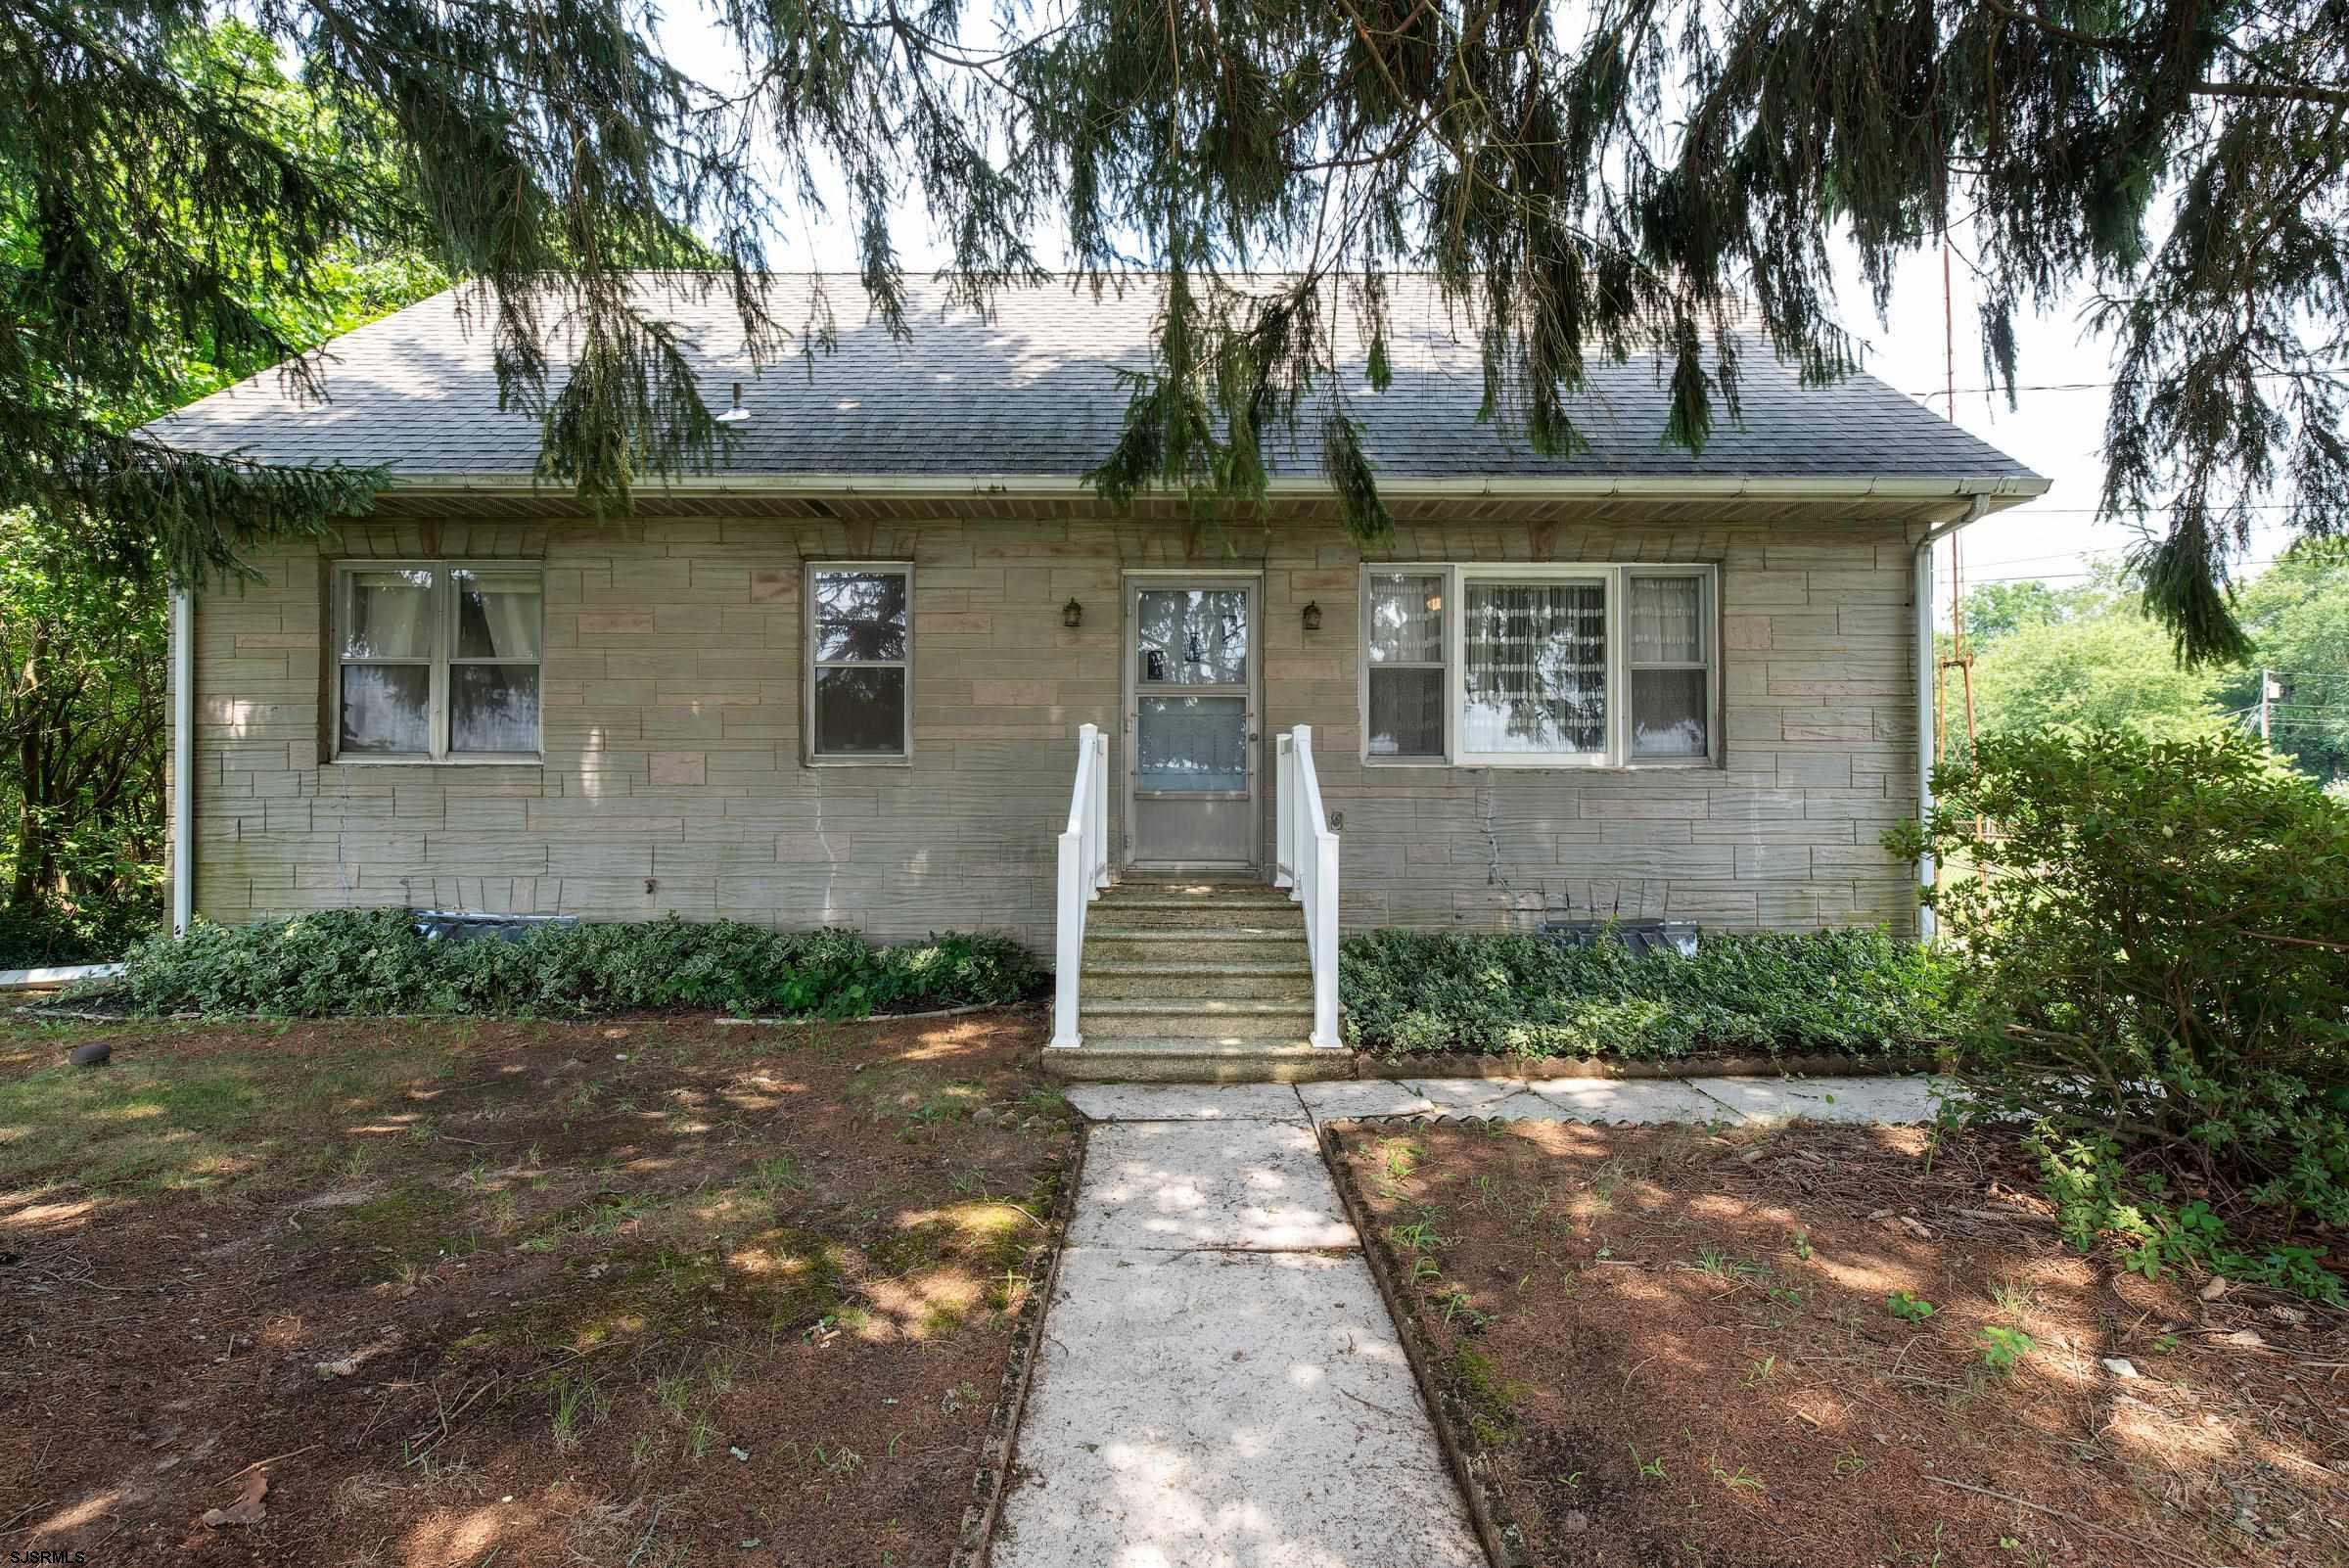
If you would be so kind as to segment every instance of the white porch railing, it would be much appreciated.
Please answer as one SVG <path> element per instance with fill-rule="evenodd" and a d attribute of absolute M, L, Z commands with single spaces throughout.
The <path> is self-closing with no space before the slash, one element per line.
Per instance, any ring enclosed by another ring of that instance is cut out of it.
<path fill-rule="evenodd" d="M 1315 1047 L 1336 1048 L 1341 1045 L 1338 1024 L 1339 837 L 1328 825 L 1313 756 L 1311 726 L 1301 725 L 1276 737 L 1276 886 L 1288 888 L 1305 915 L 1313 991 L 1313 1022 L 1310 1041 Z"/>
<path fill-rule="evenodd" d="M 1058 837 L 1056 890 L 1056 955 L 1054 1027 L 1050 1046 L 1075 1047 L 1082 1044 L 1079 1025 L 1080 982 L 1087 906 L 1108 883 L 1108 769 L 1106 737 L 1089 722 L 1081 726 L 1072 802 L 1065 828 Z"/>

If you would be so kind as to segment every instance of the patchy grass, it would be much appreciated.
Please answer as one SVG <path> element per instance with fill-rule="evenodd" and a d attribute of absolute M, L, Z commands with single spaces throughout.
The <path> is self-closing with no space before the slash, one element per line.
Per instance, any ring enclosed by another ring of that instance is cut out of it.
<path fill-rule="evenodd" d="M 2243 1287 L 2205 1300 L 2187 1280 L 2147 1280 L 2065 1249 L 2013 1143 L 1994 1133 L 1817 1128 L 1729 1131 L 1532 1124 L 1344 1129 L 1340 1157 L 1437 1353 L 1466 1443 L 1484 1453 L 1540 1564 L 1841 1568 L 1924 1565 L 2282 1565 L 2349 1561 L 2348 1316 Z"/>
<path fill-rule="evenodd" d="M 1026 1015 L 763 1030 L 683 1020 L 75 1026 L 0 1024 L 0 1278 L 11 1290 L 13 1334 L 0 1354 L 0 1392 L 20 1417 L 0 1433 L 0 1506 L 11 1547 L 338 1563 L 943 1561 L 956 1531 L 1017 1312 L 1038 1279 L 1076 1121 L 1034 1070 L 1040 1035 Z M 196 1516 L 233 1498 L 235 1472 L 277 1455 L 260 1525 L 207 1531 Z M 112 1066 L 77 1072 L 63 1057 L 92 1038 L 115 1043 Z"/>

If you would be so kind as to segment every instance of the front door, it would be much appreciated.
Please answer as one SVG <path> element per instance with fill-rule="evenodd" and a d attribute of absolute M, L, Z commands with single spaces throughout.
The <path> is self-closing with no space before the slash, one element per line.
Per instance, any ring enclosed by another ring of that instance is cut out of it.
<path fill-rule="evenodd" d="M 1129 576 L 1127 587 L 1127 708 L 1128 866 L 1137 871 L 1247 873 L 1258 865 L 1258 582 L 1254 577 L 1152 575 Z"/>

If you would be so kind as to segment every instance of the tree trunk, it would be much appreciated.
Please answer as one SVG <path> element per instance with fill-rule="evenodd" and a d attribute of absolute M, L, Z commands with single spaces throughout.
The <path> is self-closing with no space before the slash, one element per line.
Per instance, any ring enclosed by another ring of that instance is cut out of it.
<path fill-rule="evenodd" d="M 29 740 L 21 749 L 24 785 L 20 795 L 12 875 L 11 903 L 21 905 L 31 901 L 38 884 L 42 865 L 48 856 L 40 816 L 34 803 L 31 764 L 37 751 Z"/>
<path fill-rule="evenodd" d="M 11 895 L 11 904 L 23 905 L 32 899 L 48 849 L 38 807 L 41 773 L 40 726 L 37 722 L 23 721 L 18 742 L 19 802 Z M 17 680 L 19 715 L 27 716 L 37 701 L 47 637 L 36 632 L 28 639 L 23 669 Z"/>

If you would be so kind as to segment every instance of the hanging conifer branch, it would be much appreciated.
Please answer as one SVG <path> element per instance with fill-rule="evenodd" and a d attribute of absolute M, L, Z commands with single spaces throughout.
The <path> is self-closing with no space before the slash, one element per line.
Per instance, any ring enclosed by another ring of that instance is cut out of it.
<path fill-rule="evenodd" d="M 1542 0 L 716 0 L 703 14 L 736 48 L 739 80 L 696 82 L 660 54 L 651 11 L 626 0 L 259 0 L 253 23 L 299 62 L 332 128 L 297 156 L 247 129 L 268 109 L 248 82 L 173 68 L 174 51 L 208 20 L 197 0 L 22 1 L 0 23 L 0 87 L 29 111 L 0 127 L 12 329 L 0 339 L 0 480 L 11 496 L 87 505 L 118 492 L 89 478 L 121 461 L 147 485 L 200 484 L 210 501 L 115 514 L 98 532 L 174 531 L 173 562 L 219 561 L 255 529 L 310 528 L 365 486 L 150 461 L 113 441 L 162 377 L 157 325 L 194 319 L 245 347 L 268 341 L 250 300 L 316 290 L 319 258 L 350 245 L 418 245 L 473 291 L 507 402 L 542 420 L 541 476 L 601 510 L 725 457 L 689 363 L 717 346 L 680 344 L 636 273 L 728 296 L 754 364 L 798 351 L 820 376 L 833 302 L 778 322 L 759 279 L 809 221 L 847 225 L 870 311 L 890 334 L 908 335 L 903 228 L 935 237 L 958 306 L 1064 270 L 1090 287 L 1161 290 L 1148 362 L 1122 366 L 1126 428 L 1089 479 L 1110 501 L 1168 486 L 1210 515 L 1262 498 L 1273 440 L 1313 452 L 1357 535 L 1379 537 L 1388 516 L 1347 402 L 1390 384 L 1399 338 L 1380 280 L 1398 268 L 1434 273 L 1456 333 L 1481 352 L 1485 416 L 1507 438 L 1562 460 L 1583 450 L 1579 394 L 1592 363 L 1654 356 L 1660 440 L 1696 450 L 1738 416 L 1741 364 L 1765 346 L 1815 384 L 1849 374 L 1859 357 L 1834 300 L 1828 236 L 1849 238 L 1879 311 L 1901 255 L 1958 232 L 1981 277 L 1985 363 L 2011 390 L 2024 315 L 2085 288 L 2116 348 L 2104 506 L 2148 527 L 2148 598 L 2194 659 L 2235 646 L 2227 578 L 2256 506 L 2286 505 L 2304 532 L 2333 533 L 2349 511 L 2340 371 L 2349 337 L 2349 0 L 1606 0 L 1570 18 Z M 225 270 L 156 242 L 143 218 L 166 208 L 266 242 Z"/>

